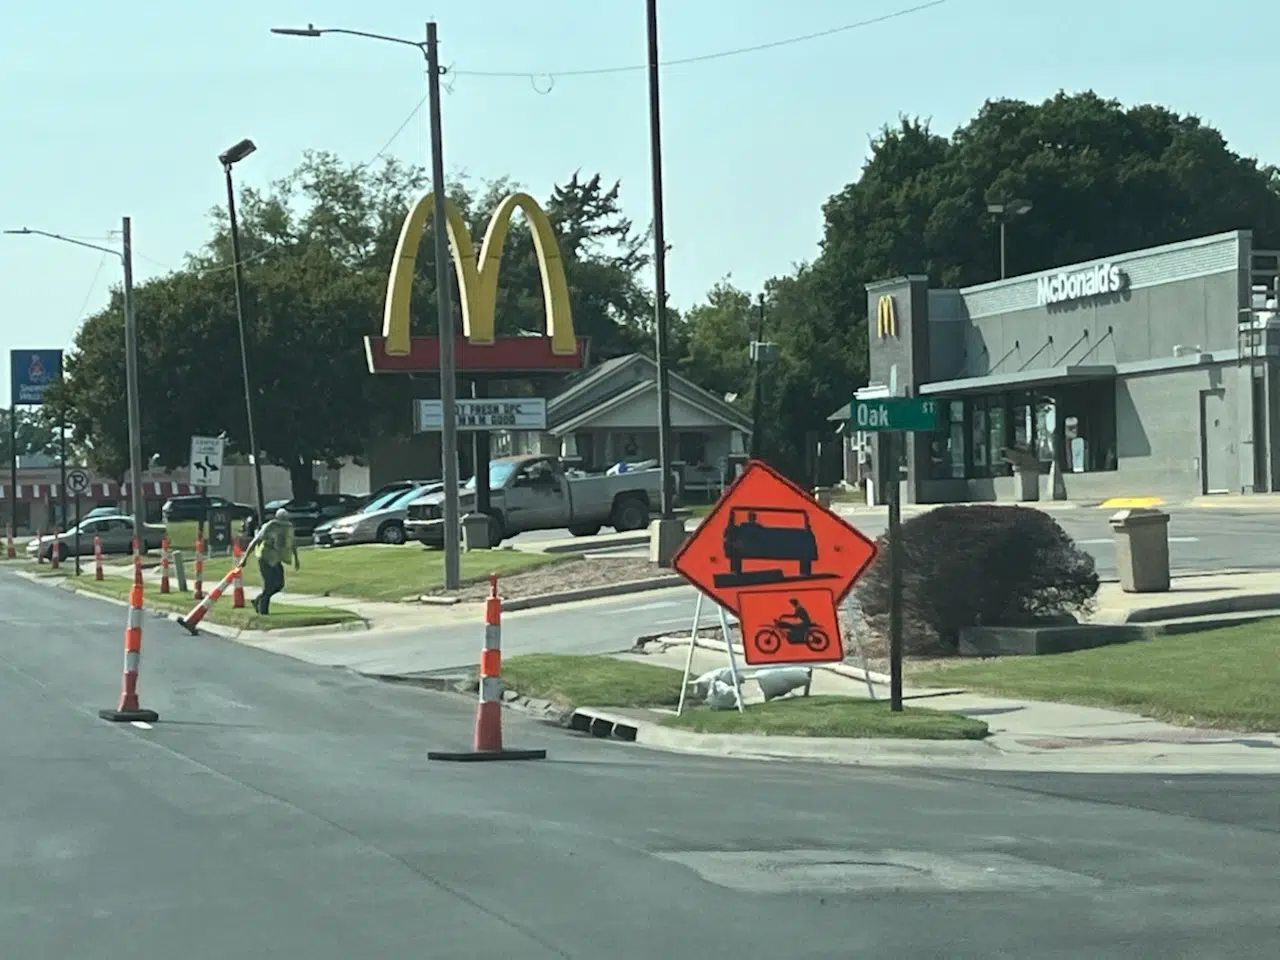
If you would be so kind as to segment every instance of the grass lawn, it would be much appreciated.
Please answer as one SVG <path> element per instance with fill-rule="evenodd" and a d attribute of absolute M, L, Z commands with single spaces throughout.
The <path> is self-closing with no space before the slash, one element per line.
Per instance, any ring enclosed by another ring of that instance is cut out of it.
<path fill-rule="evenodd" d="M 171 549 L 182 551 L 186 557 L 194 557 L 194 548 L 197 532 L 197 523 L 193 521 L 178 521 L 166 524 L 166 529 L 170 542 Z"/>
<path fill-rule="evenodd" d="M 299 551 L 301 570 L 286 569 L 286 592 L 381 601 L 400 601 L 417 597 L 427 589 L 436 589 L 443 581 L 444 552 L 426 550 L 416 543 L 400 546 L 350 546 L 326 549 L 304 548 Z M 551 563 L 579 559 L 575 556 L 554 556 L 511 550 L 490 550 L 461 554 L 461 571 L 463 584 L 484 580 L 491 573 L 511 575 Z M 221 557 L 207 560 L 205 566 L 205 583 L 215 584 L 231 566 L 230 558 Z M 244 580 L 246 587 L 260 587 L 261 580 L 255 559 L 245 565 Z M 192 569 L 188 564 L 188 577 Z"/>
<path fill-rule="evenodd" d="M 835 696 L 782 698 L 766 703 L 748 705 L 744 714 L 734 710 L 714 711 L 701 706 L 686 710 L 681 716 L 664 718 L 664 725 L 697 732 L 732 734 L 750 734 L 844 738 L 892 738 L 934 740 L 980 740 L 987 736 L 989 727 L 982 721 L 946 712 L 906 707 L 900 714 L 891 712 L 887 701 L 867 701 Z"/>
<path fill-rule="evenodd" d="M 526 696 L 549 700 L 566 707 L 589 706 L 644 707 L 677 705 L 679 699 L 681 672 L 667 667 L 622 660 L 606 656 L 542 654 L 517 655 L 502 663 L 504 686 Z"/>
<path fill-rule="evenodd" d="M 1280 730 L 1280 619 L 1051 656 L 1018 657 L 954 666 L 912 674 L 912 685 L 961 687 L 1016 697 L 1117 708 L 1172 722 L 1194 726 L 1270 732 Z"/>
<path fill-rule="evenodd" d="M 206 618 L 210 622 L 241 629 L 263 630 L 334 625 L 359 619 L 353 612 L 336 608 L 289 605 L 273 603 L 271 615 L 264 617 L 259 615 L 249 606 L 239 610 L 232 608 L 230 591 L 210 611 Z M 148 583 L 144 600 L 145 608 L 187 614 L 195 604 L 190 594 L 172 593 L 168 595 L 160 594 L 157 586 Z M 110 577 L 100 582 L 84 576 L 74 584 L 78 590 L 127 601 L 132 585 L 126 578 Z M 251 603 L 251 597 L 246 597 L 246 604 Z"/>

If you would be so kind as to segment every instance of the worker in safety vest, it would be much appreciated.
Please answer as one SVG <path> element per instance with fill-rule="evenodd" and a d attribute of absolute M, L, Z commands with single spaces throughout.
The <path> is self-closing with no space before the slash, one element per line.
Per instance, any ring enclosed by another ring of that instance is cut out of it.
<path fill-rule="evenodd" d="M 285 589 L 285 579 L 284 562 L 291 557 L 294 570 L 300 569 L 293 526 L 287 510 L 281 508 L 259 533 L 258 560 L 263 586 L 262 590 L 253 602 L 254 609 L 261 615 L 268 615 L 271 597 Z"/>

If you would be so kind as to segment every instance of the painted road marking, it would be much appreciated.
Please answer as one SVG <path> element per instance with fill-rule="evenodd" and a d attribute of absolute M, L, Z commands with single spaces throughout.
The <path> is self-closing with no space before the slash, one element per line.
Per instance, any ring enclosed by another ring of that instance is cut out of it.
<path fill-rule="evenodd" d="M 154 729 L 152 725 L 146 722 L 140 721 L 132 721 L 131 725 L 139 729 L 148 730 Z"/>

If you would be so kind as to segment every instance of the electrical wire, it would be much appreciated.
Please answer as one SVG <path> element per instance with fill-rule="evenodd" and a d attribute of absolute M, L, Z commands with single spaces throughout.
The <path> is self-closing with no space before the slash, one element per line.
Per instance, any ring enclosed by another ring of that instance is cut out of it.
<path fill-rule="evenodd" d="M 659 62 L 662 67 L 684 66 L 751 54 L 813 41 L 880 24 L 936 8 L 945 4 L 949 0 L 932 0 L 879 16 L 818 31 L 754 45 Z M 621 66 L 555 71 L 498 71 L 451 69 L 454 75 L 475 77 L 537 80 L 542 77 L 551 79 L 598 76 L 648 70 L 647 63 Z"/>
<path fill-rule="evenodd" d="M 101 276 L 108 259 L 111 254 L 104 252 L 101 257 L 94 275 L 80 307 L 76 314 L 77 318 L 83 318 L 90 302 L 97 287 L 98 282 Z"/>

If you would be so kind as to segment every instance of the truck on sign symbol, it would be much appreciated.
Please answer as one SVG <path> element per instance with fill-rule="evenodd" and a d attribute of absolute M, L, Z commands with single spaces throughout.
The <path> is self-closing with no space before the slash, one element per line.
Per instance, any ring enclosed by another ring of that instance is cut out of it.
<path fill-rule="evenodd" d="M 742 575 L 744 560 L 757 560 L 791 561 L 798 564 L 800 576 L 806 578 L 812 576 L 812 566 L 818 555 L 818 546 L 806 512 L 795 508 L 735 507 L 730 510 L 729 520 L 723 535 L 724 552 L 732 575 Z M 769 524 L 771 518 L 783 523 Z"/>

